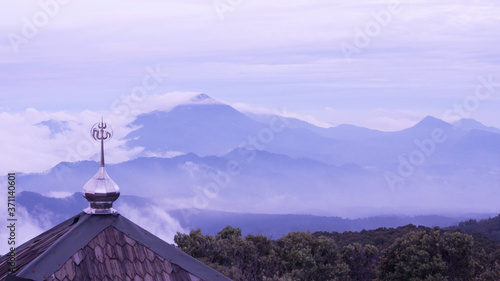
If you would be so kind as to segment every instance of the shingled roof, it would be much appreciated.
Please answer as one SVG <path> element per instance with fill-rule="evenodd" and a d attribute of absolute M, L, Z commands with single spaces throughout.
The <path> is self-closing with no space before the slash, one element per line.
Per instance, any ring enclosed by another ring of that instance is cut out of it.
<path fill-rule="evenodd" d="M 205 265 L 145 230 L 119 214 L 99 215 L 86 214 L 82 212 L 20 246 L 17 250 L 16 259 L 16 270 L 13 276 L 33 280 L 151 280 L 180 281 L 217 280 L 226 281 L 230 279 Z M 8 273 L 8 255 L 0 258 L 0 280 L 5 280 Z M 10 280 L 24 280 L 14 278 Z"/>
<path fill-rule="evenodd" d="M 91 131 L 93 137 L 101 142 L 101 165 L 96 175 L 83 186 L 83 195 L 89 202 L 89 208 L 16 248 L 15 254 L 15 270 L 11 274 L 8 254 L 0 258 L 0 280 L 31 280 L 64 281 L 97 280 L 122 281 L 129 280 L 188 281 L 231 281 L 228 278 L 145 230 L 121 215 L 111 207 L 120 194 L 120 189 L 106 174 L 104 160 L 104 140 L 112 137 L 112 132 L 106 123 L 102 122 L 94 125 Z"/>

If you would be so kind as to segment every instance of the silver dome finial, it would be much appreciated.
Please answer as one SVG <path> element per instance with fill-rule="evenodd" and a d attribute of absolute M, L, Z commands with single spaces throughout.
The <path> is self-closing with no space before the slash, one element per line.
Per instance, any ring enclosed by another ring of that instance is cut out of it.
<path fill-rule="evenodd" d="M 118 213 L 112 206 L 113 202 L 119 197 L 120 193 L 118 185 L 108 176 L 105 169 L 104 154 L 104 141 L 106 141 L 113 137 L 113 132 L 110 126 L 106 123 L 104 123 L 101 117 L 101 122 L 94 124 L 90 132 L 92 137 L 96 140 L 101 142 L 101 160 L 100 167 L 96 175 L 85 184 L 83 188 L 83 194 L 84 196 L 90 204 L 89 208 L 85 209 L 84 211 L 89 214 L 107 214 Z"/>

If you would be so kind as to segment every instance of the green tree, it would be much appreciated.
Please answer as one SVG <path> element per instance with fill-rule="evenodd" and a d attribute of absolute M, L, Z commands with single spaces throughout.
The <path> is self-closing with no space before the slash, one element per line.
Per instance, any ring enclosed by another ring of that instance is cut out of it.
<path fill-rule="evenodd" d="M 408 225 L 394 229 L 381 228 L 367 231 L 336 233 L 319 232 L 312 234 L 308 232 L 292 232 L 275 241 L 261 235 L 248 235 L 244 238 L 240 229 L 228 226 L 214 236 L 202 234 L 200 229 L 194 230 L 187 234 L 177 233 L 174 240 L 180 249 L 236 281 L 258 281 L 343 280 L 392 280 L 461 281 L 465 280 L 478 281 L 500 281 L 500 244 L 478 233 L 465 234 L 458 231 L 433 229 L 419 226 Z M 462 226 L 479 226 L 495 229 L 494 224 L 498 221 L 498 217 L 492 220 L 477 223 L 473 221 L 465 222 Z"/>
<path fill-rule="evenodd" d="M 496 262 L 494 267 L 490 267 L 485 270 L 473 280 L 476 281 L 496 281 L 500 280 L 500 263 L 498 262 Z"/>
<path fill-rule="evenodd" d="M 240 228 L 234 228 L 230 226 L 226 226 L 224 229 L 219 232 L 215 237 L 213 246 L 215 251 L 213 255 L 213 262 L 217 263 L 223 266 L 235 266 L 239 268 L 243 263 L 242 259 L 244 251 L 244 242 L 242 238 L 242 233 Z"/>
<path fill-rule="evenodd" d="M 428 233 L 424 232 L 412 232 L 403 236 L 402 238 L 396 240 L 384 253 L 381 263 L 381 276 L 383 280 L 406 280 L 410 281 L 431 280 L 438 279 L 443 281 L 447 280 L 447 266 L 441 255 L 441 240 L 439 231 L 433 230 Z"/>
<path fill-rule="evenodd" d="M 277 272 L 276 263 L 278 258 L 276 253 L 277 249 L 277 246 L 275 242 L 262 235 L 247 235 L 244 239 L 243 263 L 242 266 L 243 276 L 245 280 L 263 280 L 267 276 L 272 276 Z"/>
<path fill-rule="evenodd" d="M 281 275 L 284 279 L 320 281 L 335 280 L 346 276 L 347 270 L 347 266 L 341 261 L 336 244 L 333 239 L 322 237 L 316 239 L 308 232 L 292 232 L 276 240 L 279 247 L 279 258 L 281 262 L 279 266 Z"/>
<path fill-rule="evenodd" d="M 432 230 L 428 232 L 413 232 L 406 235 L 399 239 L 385 251 L 381 263 L 381 276 L 386 280 L 431 280 L 435 279 L 459 281 L 464 281 L 471 280 L 475 274 L 475 267 L 473 245 L 474 245 L 472 236 L 458 232 L 441 234 L 440 230 Z"/>
<path fill-rule="evenodd" d="M 211 256 L 214 252 L 213 245 L 214 238 L 211 236 L 206 236 L 201 233 L 201 229 L 197 229 L 195 230 L 191 230 L 189 234 L 184 234 L 177 232 L 177 234 L 174 238 L 174 241 L 179 249 L 196 258 L 206 258 Z"/>
<path fill-rule="evenodd" d="M 368 245 L 363 246 L 359 243 L 356 242 L 345 247 L 342 252 L 342 260 L 348 265 L 349 269 L 349 276 L 351 280 L 360 281 L 368 280 L 372 280 L 376 278 L 377 274 L 377 269 L 379 257 L 379 250 L 375 246 L 367 244 Z"/>
<path fill-rule="evenodd" d="M 457 232 L 452 233 L 445 233 L 443 236 L 443 242 L 444 246 L 442 249 L 442 259 L 446 262 L 448 270 L 448 275 L 451 280 L 462 280 L 464 281 L 471 280 L 475 274 L 475 263 L 473 257 L 474 253 L 473 251 L 474 241 L 473 236 Z"/>

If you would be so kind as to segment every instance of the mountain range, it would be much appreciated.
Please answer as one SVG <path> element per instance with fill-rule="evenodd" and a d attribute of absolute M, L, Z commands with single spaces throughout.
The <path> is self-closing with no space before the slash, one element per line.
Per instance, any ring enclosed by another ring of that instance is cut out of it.
<path fill-rule="evenodd" d="M 108 173 L 120 187 L 123 194 L 152 198 L 154 202 L 168 209 L 206 209 L 222 211 L 269 214 L 311 214 L 353 217 L 390 214 L 436 214 L 474 212 L 498 212 L 498 200 L 500 193 L 500 129 L 486 126 L 472 119 L 463 119 L 452 125 L 429 115 L 411 128 L 394 132 L 384 132 L 350 125 L 322 128 L 301 120 L 274 115 L 255 115 L 241 112 L 204 94 L 199 94 L 189 103 L 179 105 L 168 111 L 156 111 L 140 115 L 129 125 L 133 132 L 125 137 L 125 149 L 142 148 L 140 156 L 125 162 L 107 166 Z M 97 170 L 98 163 L 90 161 L 74 163 L 61 163 L 45 173 L 20 175 L 19 186 L 24 190 L 47 195 L 53 192 L 77 192 Z M 39 125 L 54 126 L 51 120 Z"/>

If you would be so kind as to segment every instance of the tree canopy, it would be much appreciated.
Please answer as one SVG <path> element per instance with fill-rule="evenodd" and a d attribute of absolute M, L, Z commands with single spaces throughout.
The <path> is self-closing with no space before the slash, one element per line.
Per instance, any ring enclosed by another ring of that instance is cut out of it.
<path fill-rule="evenodd" d="M 313 233 L 305 232 L 291 232 L 276 240 L 260 235 L 248 235 L 243 237 L 240 229 L 228 226 L 215 235 L 203 235 L 200 229 L 193 230 L 188 234 L 177 233 L 174 240 L 179 248 L 234 280 L 276 280 L 280 281 L 299 280 L 323 281 L 334 280 L 403 280 L 417 281 L 422 280 L 431 281 L 500 280 L 500 243 L 471 230 L 471 226 L 479 223 L 470 221 L 461 224 L 456 228 L 445 229 L 421 227 L 410 225 L 393 229 L 381 228 L 369 231 L 336 233 L 320 232 Z M 487 223 L 492 230 L 498 217 Z M 462 233 L 465 229 L 470 233 Z"/>

